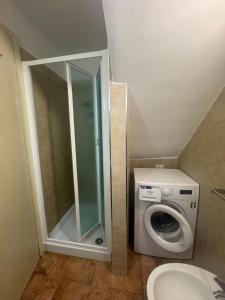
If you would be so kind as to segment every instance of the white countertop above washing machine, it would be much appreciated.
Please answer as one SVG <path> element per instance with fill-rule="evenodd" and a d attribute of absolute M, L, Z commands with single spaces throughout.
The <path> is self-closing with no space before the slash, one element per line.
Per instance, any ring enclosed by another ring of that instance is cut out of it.
<path fill-rule="evenodd" d="M 192 186 L 198 186 L 198 183 L 196 182 L 183 172 L 181 170 L 177 169 L 154 168 L 135 168 L 134 171 L 135 182 L 140 184 L 147 185 L 169 185 Z"/>

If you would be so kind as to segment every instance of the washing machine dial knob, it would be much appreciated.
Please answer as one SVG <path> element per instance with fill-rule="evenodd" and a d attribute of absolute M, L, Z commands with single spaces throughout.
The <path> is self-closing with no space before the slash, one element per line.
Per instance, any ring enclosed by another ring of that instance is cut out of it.
<path fill-rule="evenodd" d="M 164 196 L 169 196 L 170 194 L 170 189 L 166 188 L 162 190 L 164 191 L 163 192 Z"/>

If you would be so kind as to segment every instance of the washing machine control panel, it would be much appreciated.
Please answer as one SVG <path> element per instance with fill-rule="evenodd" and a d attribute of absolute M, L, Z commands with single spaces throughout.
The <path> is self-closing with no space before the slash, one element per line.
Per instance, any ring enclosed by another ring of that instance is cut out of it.
<path fill-rule="evenodd" d="M 192 195 L 192 190 L 190 189 L 180 189 L 180 195 Z"/>
<path fill-rule="evenodd" d="M 171 194 L 171 190 L 168 188 L 163 188 L 162 190 L 162 194 L 167 197 Z"/>
<path fill-rule="evenodd" d="M 199 190 L 198 186 L 194 187 L 188 186 L 163 186 L 143 185 L 139 185 L 139 200 L 147 201 L 152 202 L 160 202 L 163 200 L 173 201 L 174 200 L 189 201 L 193 201 L 194 199 L 198 199 L 198 196 Z"/>
<path fill-rule="evenodd" d="M 194 187 L 184 186 L 175 186 L 177 187 L 171 186 L 161 186 L 162 200 L 176 200 L 189 201 L 193 201 L 193 199 L 198 199 L 198 196 L 199 190 L 198 186 Z"/>
<path fill-rule="evenodd" d="M 152 186 L 140 185 L 139 188 L 139 200 L 145 201 L 156 202 L 161 202 L 162 195 L 161 194 L 161 190 L 160 188 L 156 186 Z"/>

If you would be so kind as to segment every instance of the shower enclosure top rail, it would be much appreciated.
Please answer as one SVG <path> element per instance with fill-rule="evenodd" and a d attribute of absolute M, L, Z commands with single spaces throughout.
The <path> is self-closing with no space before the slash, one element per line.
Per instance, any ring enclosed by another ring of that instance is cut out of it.
<path fill-rule="evenodd" d="M 23 66 L 32 66 L 46 64 L 61 62 L 63 62 L 75 60 L 90 58 L 99 57 L 106 57 L 110 54 L 109 53 L 108 49 L 104 49 L 99 51 L 82 53 L 78 54 L 67 55 L 58 57 L 45 58 L 27 61 L 23 61 Z"/>

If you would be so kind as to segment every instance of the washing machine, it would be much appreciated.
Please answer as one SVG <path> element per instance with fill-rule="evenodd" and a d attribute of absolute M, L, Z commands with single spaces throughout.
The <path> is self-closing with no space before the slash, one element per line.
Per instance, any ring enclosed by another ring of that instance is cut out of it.
<path fill-rule="evenodd" d="M 197 215 L 198 210 L 199 188 L 199 184 L 192 179 L 180 170 L 176 169 L 144 168 L 134 168 L 135 184 L 135 200 L 134 223 L 134 251 L 142 254 L 160 257 L 184 259 L 188 259 L 192 258 L 194 243 Z"/>

